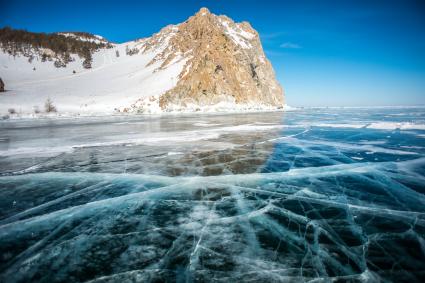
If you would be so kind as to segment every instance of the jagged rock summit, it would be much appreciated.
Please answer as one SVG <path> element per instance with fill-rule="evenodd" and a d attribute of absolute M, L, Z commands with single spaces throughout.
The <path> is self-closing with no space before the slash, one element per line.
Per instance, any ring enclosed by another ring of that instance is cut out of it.
<path fill-rule="evenodd" d="M 238 108 L 256 109 L 261 108 L 278 108 L 283 107 L 284 103 L 283 91 L 276 79 L 272 66 L 265 56 L 261 44 L 258 33 L 252 28 L 248 22 L 236 23 L 226 16 L 217 16 L 213 14 L 206 8 L 201 8 L 196 14 L 183 23 L 171 28 L 167 28 L 163 32 L 173 31 L 173 35 L 169 39 L 167 47 L 153 59 L 163 61 L 162 68 L 178 57 L 188 59 L 179 75 L 177 85 L 159 97 L 159 107 L 164 110 L 198 110 L 203 108 L 214 107 L 233 109 Z"/>
<path fill-rule="evenodd" d="M 15 108 L 27 113 L 44 106 L 44 101 L 49 97 L 61 112 L 84 114 L 120 112 L 155 113 L 170 112 L 268 110 L 282 108 L 284 104 L 283 90 L 275 78 L 272 66 L 264 54 L 258 34 L 248 22 L 236 23 L 226 16 L 213 14 L 206 8 L 201 8 L 198 12 L 183 23 L 167 26 L 151 37 L 118 44 L 111 43 L 101 37 L 82 33 L 57 33 L 55 41 L 78 40 L 95 44 L 89 53 L 85 52 L 69 50 L 64 53 L 28 42 L 0 42 L 0 74 L 8 85 L 8 95 L 0 96 L 0 112 Z M 9 29 L 7 38 L 17 38 L 9 34 L 14 32 Z"/>

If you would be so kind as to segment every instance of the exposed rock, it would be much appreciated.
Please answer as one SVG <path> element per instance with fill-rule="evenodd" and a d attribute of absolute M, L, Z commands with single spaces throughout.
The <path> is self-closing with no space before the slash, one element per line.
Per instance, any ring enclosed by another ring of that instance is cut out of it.
<path fill-rule="evenodd" d="M 272 66 L 266 58 L 262 48 L 258 33 L 252 28 L 248 22 L 235 23 L 226 16 L 216 16 L 203 7 L 200 11 L 186 21 L 176 26 L 167 26 L 158 33 L 143 42 L 142 52 L 148 51 L 154 46 L 163 45 L 167 46 L 147 65 L 162 62 L 158 69 L 164 69 L 172 63 L 186 58 L 186 63 L 179 76 L 177 85 L 159 97 L 159 106 L 163 111 L 178 110 L 194 110 L 221 104 L 225 107 L 232 108 L 236 105 L 245 105 L 251 108 L 279 108 L 284 106 L 283 90 L 276 80 Z M 152 102 L 154 98 L 147 98 L 136 105 L 143 108 L 148 102 Z"/>
<path fill-rule="evenodd" d="M 0 92 L 4 92 L 5 90 L 5 85 L 1 78 L 0 79 Z"/>

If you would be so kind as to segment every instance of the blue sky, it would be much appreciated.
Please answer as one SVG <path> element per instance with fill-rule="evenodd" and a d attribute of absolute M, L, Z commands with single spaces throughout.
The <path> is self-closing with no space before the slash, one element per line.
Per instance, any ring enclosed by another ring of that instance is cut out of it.
<path fill-rule="evenodd" d="M 165 25 L 182 22 L 202 7 L 208 7 L 214 14 L 225 14 L 237 21 L 248 21 L 259 32 L 266 54 L 273 64 L 278 79 L 285 89 L 288 104 L 296 106 L 356 106 L 379 105 L 410 105 L 425 104 L 425 1 L 391 0 L 380 1 L 312 0 L 286 1 L 271 0 L 251 1 L 247 0 L 171 1 L 156 1 L 94 0 L 88 1 L 76 0 L 72 1 L 0 0 L 0 26 L 9 26 L 39 32 L 70 31 L 84 31 L 102 35 L 115 42 L 121 42 L 152 35 Z"/>

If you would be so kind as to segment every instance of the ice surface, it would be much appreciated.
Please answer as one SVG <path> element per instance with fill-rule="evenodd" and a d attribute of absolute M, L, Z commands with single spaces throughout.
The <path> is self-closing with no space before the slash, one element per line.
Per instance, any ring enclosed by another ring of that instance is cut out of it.
<path fill-rule="evenodd" d="M 425 110 L 414 109 L 311 109 L 284 113 L 280 112 L 222 115 L 130 116 L 2 121 L 0 128 L 0 282 L 217 282 L 331 282 L 423 282 L 425 277 L 425 131 L 419 127 L 358 127 L 354 125 L 397 125 L 425 124 Z"/>

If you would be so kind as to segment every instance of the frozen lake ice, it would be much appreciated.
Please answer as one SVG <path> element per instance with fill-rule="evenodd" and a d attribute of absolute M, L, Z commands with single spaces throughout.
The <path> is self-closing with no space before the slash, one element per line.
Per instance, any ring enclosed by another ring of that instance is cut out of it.
<path fill-rule="evenodd" d="M 239 114 L 93 117 L 72 119 L 7 120 L 0 123 L 0 282 L 212 282 L 300 282 L 304 281 L 331 282 L 425 282 L 425 108 L 354 108 L 349 109 L 310 109 L 282 112 Z"/>

